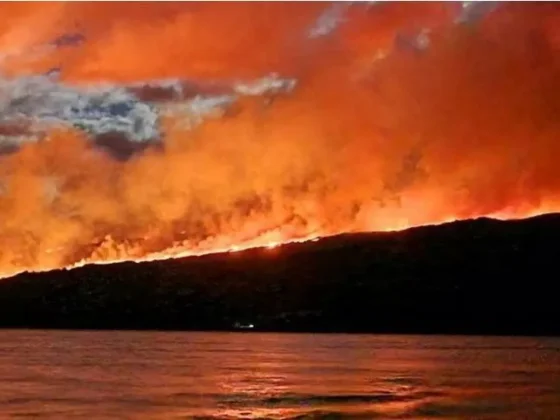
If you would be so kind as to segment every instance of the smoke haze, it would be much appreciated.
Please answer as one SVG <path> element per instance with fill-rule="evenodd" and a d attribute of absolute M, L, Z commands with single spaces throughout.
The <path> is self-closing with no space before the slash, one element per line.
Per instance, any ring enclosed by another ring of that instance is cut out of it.
<path fill-rule="evenodd" d="M 1 5 L 0 54 L 0 274 L 9 275 L 26 270 L 43 270 L 85 263 L 172 257 L 310 239 L 342 232 L 387 230 L 477 216 L 518 217 L 560 210 L 560 174 L 556 158 L 560 153 L 560 7 L 554 3 L 264 3 L 6 3 Z"/>

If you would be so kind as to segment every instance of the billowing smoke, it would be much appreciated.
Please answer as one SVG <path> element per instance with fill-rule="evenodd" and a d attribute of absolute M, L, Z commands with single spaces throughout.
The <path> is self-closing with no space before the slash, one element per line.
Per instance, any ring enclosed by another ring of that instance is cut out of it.
<path fill-rule="evenodd" d="M 4 4 L 0 34 L 0 272 L 8 275 L 24 270 L 40 270 L 83 263 L 161 258 L 302 240 L 343 232 L 391 229 L 485 215 L 516 217 L 560 209 L 560 174 L 556 162 L 560 149 L 560 9 L 555 3 L 366 3 L 144 3 L 140 4 L 36 3 Z"/>

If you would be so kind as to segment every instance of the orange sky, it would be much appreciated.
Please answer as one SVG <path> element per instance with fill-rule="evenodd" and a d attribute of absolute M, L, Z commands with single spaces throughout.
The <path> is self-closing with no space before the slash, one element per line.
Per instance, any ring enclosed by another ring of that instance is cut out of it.
<path fill-rule="evenodd" d="M 322 3 L 7 3 L 1 4 L 0 71 L 11 77 L 62 67 L 62 81 L 83 86 L 104 82 L 137 82 L 167 78 L 226 80 L 261 77 L 271 72 L 298 79 L 295 91 L 266 105 L 261 98 L 241 100 L 233 113 L 190 131 L 169 126 L 166 132 L 166 150 L 148 150 L 123 163 L 87 145 L 82 133 L 58 130 L 49 134 L 48 141 L 27 145 L 15 153 L 0 157 L 0 177 L 5 187 L 0 199 L 0 272 L 10 273 L 72 265 L 80 261 L 135 259 L 274 243 L 347 231 L 383 230 L 491 214 L 509 217 L 559 210 L 560 179 L 557 161 L 560 151 L 560 7 L 553 3 L 504 3 L 477 22 L 455 24 L 460 5 L 448 3 L 398 3 L 350 5 Z M 47 51 L 40 47 L 63 33 L 83 33 L 84 45 Z M 333 31 L 323 36 L 309 36 L 329 11 L 336 17 Z M 428 30 L 429 46 L 420 52 L 409 45 L 422 29 Z"/>

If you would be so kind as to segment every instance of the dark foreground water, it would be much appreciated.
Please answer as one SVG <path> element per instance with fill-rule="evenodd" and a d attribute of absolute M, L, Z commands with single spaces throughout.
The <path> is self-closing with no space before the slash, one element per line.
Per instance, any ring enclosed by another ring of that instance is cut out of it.
<path fill-rule="evenodd" d="M 560 419 L 560 339 L 542 338 L 446 337 L 349 335 L 116 332 L 28 331 L 2 331 L 0 346 L 0 418 L 17 417 L 107 419 L 164 419 L 187 418 L 231 419 L 246 418 L 339 418 Z"/>

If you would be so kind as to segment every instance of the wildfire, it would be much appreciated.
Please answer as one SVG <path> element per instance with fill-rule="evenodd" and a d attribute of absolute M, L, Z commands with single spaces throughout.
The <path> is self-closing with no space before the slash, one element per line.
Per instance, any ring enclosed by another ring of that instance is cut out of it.
<path fill-rule="evenodd" d="M 2 4 L 0 44 L 0 268 L 4 275 L 124 261 L 149 261 L 251 249 L 278 250 L 284 244 L 310 241 L 347 232 L 389 231 L 482 216 L 511 219 L 560 210 L 560 178 L 556 159 L 560 152 L 560 92 L 559 7 L 553 4 L 509 3 L 480 9 L 474 3 L 419 3 L 347 4 L 258 2 L 215 5 L 211 3 L 145 3 L 142 8 L 125 4 L 50 3 Z"/>

